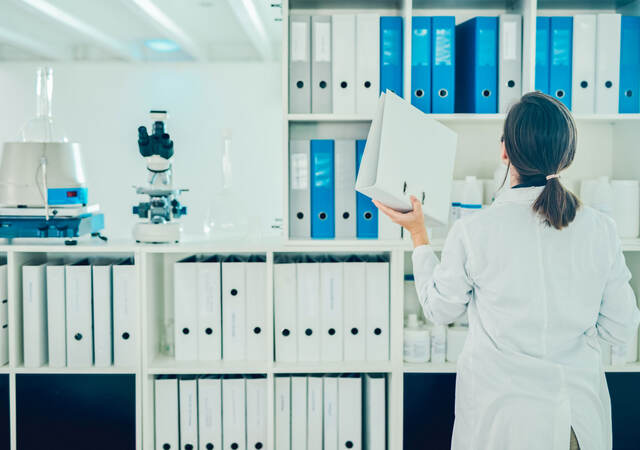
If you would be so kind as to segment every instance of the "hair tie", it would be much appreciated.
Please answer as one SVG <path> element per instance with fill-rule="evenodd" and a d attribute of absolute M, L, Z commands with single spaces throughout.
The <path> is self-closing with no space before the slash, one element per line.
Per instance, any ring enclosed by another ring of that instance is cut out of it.
<path fill-rule="evenodd" d="M 559 173 L 554 174 L 548 175 L 547 174 L 546 179 L 547 181 L 551 179 L 558 178 L 560 177 Z"/>

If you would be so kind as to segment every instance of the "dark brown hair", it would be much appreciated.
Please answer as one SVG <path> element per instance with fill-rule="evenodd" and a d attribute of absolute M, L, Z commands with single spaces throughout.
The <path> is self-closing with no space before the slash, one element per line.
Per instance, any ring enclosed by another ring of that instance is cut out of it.
<path fill-rule="evenodd" d="M 556 174 L 570 165 L 573 161 L 576 149 L 576 127 L 571 114 L 563 104 L 554 98 L 539 92 L 533 92 L 524 95 L 508 112 L 504 125 L 503 140 L 510 163 L 517 170 L 520 184 L 544 185 L 544 189 L 533 205 L 533 210 L 540 214 L 547 224 L 559 230 L 569 225 L 573 220 L 580 204 L 575 195 L 565 189 L 557 178 L 545 179 L 549 175 Z"/>

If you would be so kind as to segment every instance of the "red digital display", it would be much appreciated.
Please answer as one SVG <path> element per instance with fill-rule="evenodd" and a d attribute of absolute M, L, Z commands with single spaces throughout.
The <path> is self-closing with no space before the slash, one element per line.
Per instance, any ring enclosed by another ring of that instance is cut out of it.
<path fill-rule="evenodd" d="M 74 198 L 78 196 L 78 192 L 76 191 L 67 191 L 66 194 L 67 198 Z"/>

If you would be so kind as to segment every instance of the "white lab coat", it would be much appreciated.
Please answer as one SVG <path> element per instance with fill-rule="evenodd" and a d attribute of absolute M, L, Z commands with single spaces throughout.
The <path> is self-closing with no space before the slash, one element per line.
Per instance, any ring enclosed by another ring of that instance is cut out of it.
<path fill-rule="evenodd" d="M 418 294 L 426 317 L 437 324 L 451 323 L 467 311 L 469 318 L 469 335 L 457 364 L 456 403 L 452 450 L 569 450 L 570 428 L 574 430 L 582 450 L 603 450 L 612 448 L 610 399 L 602 365 L 598 336 L 614 345 L 624 345 L 632 338 L 640 320 L 635 297 L 629 283 L 630 278 L 613 221 L 595 210 L 581 206 L 572 224 L 560 231 L 546 225 L 531 207 L 542 187 L 507 189 L 491 207 L 456 222 L 450 231 L 440 263 L 430 245 L 417 247 L 413 254 L 413 266 Z"/>

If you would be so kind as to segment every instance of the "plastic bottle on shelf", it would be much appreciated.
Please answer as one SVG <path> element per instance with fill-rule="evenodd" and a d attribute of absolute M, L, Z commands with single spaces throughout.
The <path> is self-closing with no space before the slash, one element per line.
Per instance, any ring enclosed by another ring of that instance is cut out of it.
<path fill-rule="evenodd" d="M 446 359 L 447 335 L 447 327 L 444 325 L 434 325 L 431 330 L 431 362 L 436 363 L 444 363 Z"/>
<path fill-rule="evenodd" d="M 466 176 L 462 193 L 462 198 L 460 212 L 461 217 L 477 212 L 482 208 L 483 194 L 483 183 L 475 176 Z"/>
<path fill-rule="evenodd" d="M 588 195 L 590 203 L 588 205 L 599 211 L 612 217 L 613 215 L 613 192 L 608 177 L 602 176 L 597 178 L 591 187 L 588 187 L 589 190 Z"/>
<path fill-rule="evenodd" d="M 619 236 L 623 238 L 637 238 L 639 233 L 640 223 L 640 183 L 636 180 L 611 180 L 611 186 L 613 197 L 613 218 L 616 223 Z"/>
<path fill-rule="evenodd" d="M 425 363 L 429 361 L 430 355 L 430 348 L 431 344 L 430 339 L 430 331 L 424 327 L 421 327 L 416 314 L 409 314 L 407 324 L 404 330 L 404 336 L 403 349 L 404 361 L 410 363 Z"/>
<path fill-rule="evenodd" d="M 463 195 L 464 181 L 460 180 L 453 180 L 452 185 L 451 201 L 451 205 L 449 225 L 452 226 L 460 217 L 460 212 Z"/>

